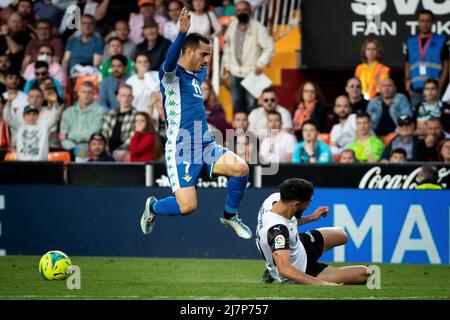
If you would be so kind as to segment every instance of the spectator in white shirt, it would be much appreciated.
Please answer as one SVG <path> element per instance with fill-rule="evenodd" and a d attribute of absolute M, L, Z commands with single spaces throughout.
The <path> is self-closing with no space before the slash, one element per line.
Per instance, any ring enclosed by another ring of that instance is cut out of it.
<path fill-rule="evenodd" d="M 281 130 L 282 126 L 282 119 L 281 114 L 277 111 L 273 110 L 268 112 L 267 117 L 267 126 L 270 131 L 269 135 L 261 142 L 259 151 L 260 161 L 262 164 L 277 163 L 287 163 L 291 162 L 292 154 L 297 144 L 297 140 L 293 134 Z"/>
<path fill-rule="evenodd" d="M 16 151 L 17 152 L 18 160 L 31 161 L 48 161 L 49 143 L 49 124 L 46 122 L 38 122 L 39 114 L 39 109 L 32 105 L 28 105 L 24 108 L 23 117 L 23 123 L 18 124 L 18 131 Z"/>
<path fill-rule="evenodd" d="M 203 35 L 208 38 L 215 35 L 219 34 L 221 30 L 221 26 L 218 21 L 216 16 L 213 12 L 209 11 L 209 6 L 206 0 L 189 0 L 189 6 L 191 19 L 190 20 L 191 24 L 190 26 L 189 33 L 199 33 Z"/>
<path fill-rule="evenodd" d="M 268 112 L 275 110 L 281 114 L 282 120 L 282 130 L 289 132 L 292 130 L 292 118 L 290 112 L 284 107 L 278 105 L 278 101 L 276 93 L 274 87 L 269 87 L 264 89 L 262 93 L 262 106 L 255 109 L 251 112 L 248 119 L 249 121 L 249 130 L 253 131 L 257 135 L 260 140 L 266 137 L 268 127 L 267 126 L 267 116 Z"/>
<path fill-rule="evenodd" d="M 232 104 L 234 112 L 245 112 L 249 114 L 255 106 L 255 99 L 241 84 L 242 80 L 253 73 L 257 75 L 261 75 L 264 69 L 269 63 L 275 52 L 273 39 L 269 34 L 266 27 L 256 20 L 251 18 L 251 5 L 246 1 L 241 1 L 236 3 L 235 13 L 237 19 L 233 19 L 228 26 L 225 35 L 225 45 L 223 51 L 223 64 L 224 78 L 230 78 L 231 82 L 231 86 Z M 285 119 L 282 120 L 286 124 Z"/>
<path fill-rule="evenodd" d="M 6 105 L 10 105 L 11 109 L 12 115 L 16 121 L 20 121 L 23 117 L 23 112 L 24 108 L 27 104 L 27 95 L 23 91 L 19 90 L 20 80 L 20 75 L 18 70 L 9 69 L 5 73 L 5 82 L 6 90 L 8 90 L 3 93 L 3 97 L 6 101 Z M 12 132 L 12 139 L 16 133 Z"/>
<path fill-rule="evenodd" d="M 159 87 L 160 83 L 157 71 L 149 71 L 150 67 L 150 62 L 146 54 L 137 54 L 135 61 L 135 67 L 136 73 L 127 79 L 126 83 L 132 87 L 134 99 L 132 104 L 137 111 L 147 112 L 150 99 L 151 95 L 156 92 L 160 91 Z"/>
<path fill-rule="evenodd" d="M 330 145 L 333 155 L 337 155 L 341 153 L 351 143 L 356 139 L 356 118 L 355 114 L 351 114 L 352 110 L 349 98 L 346 96 L 342 95 L 336 98 L 334 108 L 334 112 L 338 119 L 339 119 L 339 123 L 333 126 L 330 135 Z"/>
<path fill-rule="evenodd" d="M 167 39 L 168 39 L 172 42 L 175 40 L 179 32 L 178 18 L 179 18 L 183 5 L 179 0 L 171 0 L 168 4 L 168 13 L 170 20 L 164 24 L 164 29 L 163 36 Z"/>

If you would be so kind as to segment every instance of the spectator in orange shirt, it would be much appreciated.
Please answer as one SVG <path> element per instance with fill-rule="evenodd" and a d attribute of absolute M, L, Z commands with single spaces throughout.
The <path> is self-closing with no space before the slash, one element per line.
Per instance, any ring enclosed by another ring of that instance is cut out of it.
<path fill-rule="evenodd" d="M 355 71 L 355 76 L 361 80 L 362 88 L 362 92 L 366 100 L 369 100 L 373 98 L 380 92 L 379 85 L 382 80 L 389 77 L 390 68 L 382 64 L 381 62 L 383 54 L 383 50 L 379 41 L 375 39 L 369 39 L 364 42 L 361 48 L 361 57 L 362 63 L 358 65 Z"/>

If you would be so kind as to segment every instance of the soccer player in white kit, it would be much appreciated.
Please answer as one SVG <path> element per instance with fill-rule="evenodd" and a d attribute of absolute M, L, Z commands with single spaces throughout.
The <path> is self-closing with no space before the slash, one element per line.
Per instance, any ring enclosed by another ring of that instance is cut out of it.
<path fill-rule="evenodd" d="M 320 285 L 361 284 L 365 284 L 370 275 L 369 269 L 365 266 L 333 267 L 317 261 L 323 253 L 337 246 L 343 245 L 348 241 L 348 236 L 342 228 L 333 227 L 329 228 L 321 228 L 303 233 L 298 233 L 297 226 L 312 222 L 328 215 L 328 207 L 319 207 L 315 212 L 308 216 L 302 218 L 302 213 L 308 208 L 313 198 L 314 189 L 312 184 L 304 179 L 293 178 L 284 181 L 280 186 L 280 192 L 271 194 L 264 202 L 259 211 L 256 235 L 256 244 L 266 264 L 267 269 L 264 275 L 264 282 L 269 283 L 275 281 L 301 284 Z"/>

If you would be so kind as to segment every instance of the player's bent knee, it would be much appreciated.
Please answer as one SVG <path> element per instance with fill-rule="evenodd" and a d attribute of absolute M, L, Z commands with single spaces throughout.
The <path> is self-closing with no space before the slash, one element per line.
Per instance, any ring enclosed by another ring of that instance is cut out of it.
<path fill-rule="evenodd" d="M 349 237 L 345 230 L 343 229 L 345 228 L 340 228 L 341 236 L 342 243 L 345 244 L 348 242 L 349 238 Z"/>
<path fill-rule="evenodd" d="M 179 204 L 180 210 L 183 215 L 188 215 L 193 213 L 197 208 L 197 204 L 194 202 L 187 202 Z"/>
<path fill-rule="evenodd" d="M 247 164 L 245 163 L 239 163 L 241 164 L 237 164 L 235 170 L 235 176 L 245 176 L 249 174 L 249 168 Z"/>

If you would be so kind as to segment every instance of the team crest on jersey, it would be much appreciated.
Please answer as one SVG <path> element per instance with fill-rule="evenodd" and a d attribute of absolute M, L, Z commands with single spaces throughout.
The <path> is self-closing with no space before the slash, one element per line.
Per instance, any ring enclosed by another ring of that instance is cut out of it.
<path fill-rule="evenodd" d="M 275 249 L 277 249 L 284 248 L 285 246 L 285 237 L 282 235 L 277 235 L 275 238 Z"/>
<path fill-rule="evenodd" d="M 193 178 L 187 173 L 186 173 L 183 178 L 186 182 L 188 182 Z"/>

